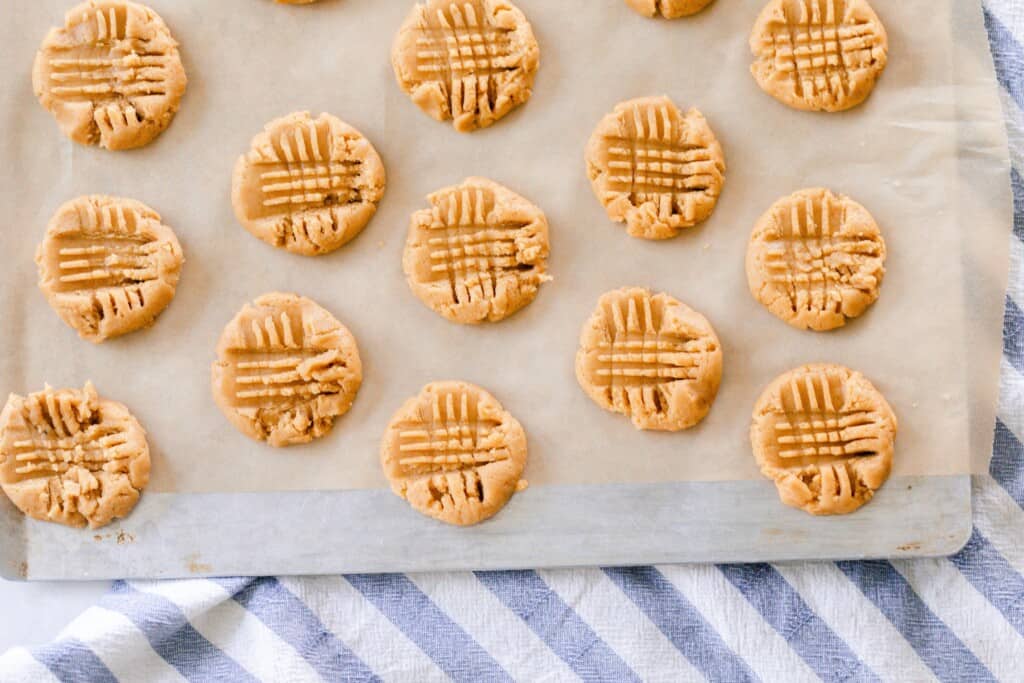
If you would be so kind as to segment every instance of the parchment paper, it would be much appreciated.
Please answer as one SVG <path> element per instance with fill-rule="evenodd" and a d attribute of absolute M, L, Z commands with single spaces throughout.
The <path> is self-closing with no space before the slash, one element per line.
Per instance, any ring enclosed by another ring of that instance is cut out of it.
<path fill-rule="evenodd" d="M 669 22 L 642 19 L 616 0 L 517 0 L 537 33 L 543 58 L 532 101 L 492 129 L 464 136 L 422 114 L 396 86 L 389 62 L 390 43 L 411 1 L 326 0 L 310 7 L 289 7 L 262 0 L 151 0 L 180 43 L 190 83 L 175 123 L 156 142 L 139 151 L 113 153 L 66 141 L 32 95 L 29 75 L 35 49 L 49 26 L 60 23 L 69 1 L 10 2 L 0 32 L 4 86 L 0 96 L 0 198 L 5 212 L 0 390 L 23 393 L 50 384 L 79 386 L 90 377 L 102 393 L 128 404 L 148 431 L 154 458 L 151 490 L 183 492 L 385 487 L 378 463 L 378 441 L 392 412 L 427 381 L 459 377 L 489 389 L 527 427 L 530 455 L 526 476 L 532 484 L 757 479 L 747 437 L 751 407 L 766 383 L 779 373 L 804 362 L 833 361 L 861 370 L 885 393 L 900 419 L 895 474 L 948 474 L 968 471 L 968 414 L 990 415 L 999 333 L 991 307 L 1005 270 L 1006 223 L 981 219 L 966 226 L 955 221 L 957 172 L 951 0 L 930 3 L 926 13 L 916 3 L 874 0 L 890 36 L 890 64 L 868 104 L 845 114 L 817 115 L 792 111 L 763 94 L 749 75 L 747 37 L 762 0 L 721 0 L 696 18 Z M 209 371 L 218 334 L 243 303 L 269 290 L 294 291 L 318 300 L 354 332 L 363 358 L 365 381 L 353 408 L 331 435 L 309 446 L 278 450 L 251 441 L 230 427 L 210 398 Z M 552 228 L 551 282 L 528 308 L 503 323 L 473 328 L 450 324 L 422 306 L 408 290 L 400 266 L 409 213 L 425 205 L 425 194 L 471 175 L 485 175 L 523 194 L 545 210 Z M 388 190 L 376 216 L 360 238 L 333 254 L 313 259 L 286 254 L 251 237 L 234 219 L 229 200 L 232 164 L 267 120 L 301 109 L 332 112 L 358 128 L 375 144 L 388 169 Z M 80 339 L 52 313 L 37 287 L 33 251 L 60 203 L 85 192 L 135 197 L 156 209 L 179 234 L 187 259 L 177 297 L 153 328 L 96 347 Z M 725 346 L 725 374 L 717 402 L 700 427 L 678 434 L 637 433 L 626 419 L 598 409 L 577 386 L 572 369 L 579 330 L 602 292 L 631 283 L 667 291 L 707 315 Z M 772 317 L 748 293 L 743 264 L 747 238 L 756 218 L 778 197 L 817 184 L 849 194 L 868 207 L 882 226 L 890 253 L 881 298 L 865 317 L 832 334 L 800 333 Z M 661 92 L 703 111 L 723 144 L 729 169 L 719 208 L 707 223 L 670 242 L 650 243 L 630 238 L 603 214 L 584 175 L 583 147 L 595 123 L 620 100 Z M 961 244 L 971 231 L 985 263 L 970 282 L 984 282 L 985 297 L 966 305 Z M 993 145 L 977 163 L 1004 183 L 988 197 L 1005 198 L 1005 150 Z M 972 395 L 964 328 L 975 321 L 971 354 L 986 386 Z M 1000 121 L 999 109 L 979 103 L 969 114 L 981 121 Z"/>

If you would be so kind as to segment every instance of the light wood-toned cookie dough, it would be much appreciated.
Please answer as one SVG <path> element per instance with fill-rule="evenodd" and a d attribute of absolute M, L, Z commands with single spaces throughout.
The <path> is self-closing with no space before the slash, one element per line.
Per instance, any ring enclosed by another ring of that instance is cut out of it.
<path fill-rule="evenodd" d="M 747 277 L 751 293 L 775 315 L 795 327 L 822 331 L 844 326 L 848 318 L 860 316 L 878 297 L 885 269 L 886 246 L 878 226 L 868 211 L 850 198 L 823 188 L 800 190 L 776 202 L 758 221 L 750 238 L 746 260 Z"/>
<path fill-rule="evenodd" d="M 637 429 L 678 431 L 694 426 L 706 416 L 716 396 L 722 373 L 722 350 L 715 331 L 704 316 L 665 293 L 652 294 L 648 289 L 632 287 L 609 291 L 600 298 L 596 309 L 583 328 L 576 358 L 576 376 L 582 388 L 600 407 L 630 417 Z"/>
<path fill-rule="evenodd" d="M 338 248 L 357 236 L 372 218 L 383 195 L 386 182 L 384 166 L 373 145 L 357 130 L 334 116 L 324 113 L 314 120 L 308 112 L 296 112 L 272 121 L 252 141 L 250 151 L 238 159 L 233 172 L 232 201 L 237 220 L 251 233 L 269 244 L 303 255 L 320 255 Z"/>
<path fill-rule="evenodd" d="M 224 329 L 217 347 L 217 359 L 212 366 L 212 386 L 214 399 L 225 415 L 241 432 L 257 440 L 265 440 L 274 447 L 305 443 L 329 433 L 336 419 L 349 410 L 362 383 L 362 367 L 355 339 L 346 327 L 326 310 L 308 298 L 276 292 L 263 295 L 244 307 Z"/>
<path fill-rule="evenodd" d="M 456 130 L 466 132 L 491 125 L 531 97 L 534 77 L 539 65 L 539 48 L 530 25 L 523 13 L 508 0 L 427 0 L 416 4 L 400 29 L 392 47 L 392 63 L 399 85 L 423 111 L 440 121 L 451 119 Z"/>
<path fill-rule="evenodd" d="M 381 453 L 382 466 L 394 492 L 421 513 L 450 524 L 473 525 L 491 517 L 505 505 L 514 493 L 526 487 L 526 482 L 520 479 L 527 460 L 526 435 L 521 425 L 493 396 L 479 386 L 457 381 L 428 383 L 416 397 L 408 400 L 393 417 L 382 440 Z"/>
<path fill-rule="evenodd" d="M 546 272 L 546 261 L 549 251 L 547 220 L 540 209 L 516 193 L 488 179 L 471 177 L 458 185 L 442 189 L 429 196 L 430 208 L 419 210 L 412 215 L 403 260 L 404 270 L 413 293 L 429 307 L 449 320 L 460 323 L 476 323 L 502 320 L 532 302 L 542 283 L 550 279 Z"/>
<path fill-rule="evenodd" d="M 886 65 L 888 45 L 886 30 L 867 0 L 771 0 L 761 13 L 750 35 L 750 47 L 755 57 L 751 72 L 762 89 L 781 102 L 801 110 L 836 112 L 857 106 L 869 96 Z"/>
<path fill-rule="evenodd" d="M 32 76 L 34 92 L 43 106 L 54 115 L 61 130 L 75 142 L 118 150 L 140 147 L 150 142 L 171 123 L 185 89 L 187 81 L 176 43 L 165 23 L 152 9 L 140 4 L 123 0 L 88 0 L 67 11 L 64 26 L 51 28 L 36 55 Z"/>
<path fill-rule="evenodd" d="M 724 183 L 725 163 L 721 147 L 703 115 L 697 109 L 691 109 L 684 114 L 667 96 L 632 99 L 621 103 L 600 121 L 588 143 L 585 156 L 587 171 L 595 193 L 612 220 L 626 223 L 628 235 L 648 239 L 667 239 L 707 219 L 713 212 Z"/>
<path fill-rule="evenodd" d="M 76 198 L 62 205 L 51 220 L 45 236 L 36 253 L 40 288 L 58 315 L 83 338 L 96 343 L 150 325 L 173 299 L 183 263 L 182 249 L 172 229 L 162 224 L 160 215 L 146 205 L 131 199 L 95 195 Z"/>
<path fill-rule="evenodd" d="M 636 11 L 648 17 L 654 17 L 658 16 L 669 19 L 679 18 L 697 13 L 709 5 L 714 0 L 625 0 L 628 5 Z"/>
<path fill-rule="evenodd" d="M 151 462 L 145 431 L 122 403 L 100 398 L 92 384 L 87 382 L 82 390 L 46 388 L 27 397 L 11 394 L 0 416 L 0 486 L 13 503 L 29 517 L 76 527 L 100 527 L 128 514 L 134 508 L 149 479 Z"/>
<path fill-rule="evenodd" d="M 755 406 L 750 434 L 754 455 L 763 474 L 775 482 L 782 502 L 816 515 L 850 513 L 868 502 L 890 475 L 898 420 L 883 396 L 862 374 L 838 365 L 814 364 L 797 368 L 778 377 L 767 387 Z"/>

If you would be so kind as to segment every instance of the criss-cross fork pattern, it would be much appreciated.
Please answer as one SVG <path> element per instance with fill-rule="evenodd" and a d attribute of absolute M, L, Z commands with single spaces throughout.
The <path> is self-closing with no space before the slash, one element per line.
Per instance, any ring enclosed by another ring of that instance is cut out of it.
<path fill-rule="evenodd" d="M 778 232 L 767 237 L 768 249 L 764 258 L 770 280 L 785 290 L 795 311 L 840 311 L 842 304 L 844 287 L 852 287 L 858 260 L 879 256 L 879 247 L 876 241 L 842 234 L 842 226 L 846 219 L 845 206 L 826 195 L 819 200 L 810 197 L 790 202 L 776 210 L 775 217 Z M 834 258 L 840 254 L 853 257 L 852 261 L 846 258 Z"/>
<path fill-rule="evenodd" d="M 836 95 L 848 92 L 851 72 L 869 67 L 874 59 L 872 51 L 880 39 L 873 25 L 869 23 L 852 23 L 846 15 L 845 0 L 797 0 L 798 14 L 794 15 L 789 5 L 784 5 L 786 22 L 775 26 L 771 32 L 772 49 L 768 57 L 773 61 L 775 70 L 790 75 L 794 91 L 800 96 L 826 92 Z"/>
<path fill-rule="evenodd" d="M 12 448 L 16 475 L 27 479 L 60 475 L 75 467 L 91 471 L 121 472 L 126 467 L 125 460 L 134 454 L 124 448 L 128 442 L 128 435 L 121 425 L 102 420 L 100 415 L 84 407 L 76 400 L 66 394 L 48 389 L 28 397 L 23 408 L 23 421 L 8 434 Z"/>
<path fill-rule="evenodd" d="M 435 280 L 448 280 L 453 302 L 464 303 L 478 299 L 491 299 L 496 296 L 498 284 L 505 277 L 516 277 L 534 268 L 519 261 L 516 238 L 528 223 L 494 221 L 490 219 L 495 197 L 490 189 L 479 188 L 461 188 L 435 201 L 435 219 L 428 229 L 431 236 L 427 238 L 432 276 Z"/>
<path fill-rule="evenodd" d="M 116 318 L 146 306 L 145 284 L 160 277 L 157 254 L 161 244 L 145 226 L 150 217 L 142 215 L 134 208 L 116 202 L 101 204 L 90 201 L 76 202 L 76 221 L 73 229 L 63 230 L 48 240 L 46 259 L 54 272 L 56 290 L 60 296 L 90 295 L 97 316 L 101 318 Z"/>
<path fill-rule="evenodd" d="M 283 164 L 274 164 L 280 168 L 261 172 L 260 177 L 263 199 L 262 203 L 265 208 L 271 209 L 279 207 L 292 211 L 326 204 L 329 196 L 334 197 L 338 204 L 358 200 L 359 193 L 353 181 L 359 174 L 360 162 L 356 161 L 318 163 L 305 160 Z"/>
<path fill-rule="evenodd" d="M 774 424 L 775 436 L 779 448 L 778 454 L 783 460 L 801 458 L 821 458 L 820 466 L 833 466 L 837 458 L 841 460 L 875 454 L 874 442 L 878 435 L 878 427 L 874 413 L 863 409 L 849 410 L 844 406 L 841 387 L 831 385 L 831 380 L 826 372 L 802 375 L 802 383 L 798 377 L 793 377 L 788 386 L 784 387 L 782 404 L 788 408 Z"/>
<path fill-rule="evenodd" d="M 119 448 L 127 443 L 127 434 L 119 428 L 112 425 L 92 425 L 72 436 L 54 439 L 40 439 L 26 432 L 21 438 L 14 441 L 15 474 L 30 476 L 48 476 L 65 473 L 72 467 L 82 467 L 93 472 L 108 469 L 115 461 L 129 458 L 132 454 Z"/>
<path fill-rule="evenodd" d="M 236 360 L 234 364 L 235 374 L 234 379 L 236 386 L 235 397 L 240 401 L 258 399 L 262 404 L 276 399 L 309 398 L 324 393 L 324 385 L 319 382 L 304 380 L 298 368 L 312 356 L 299 349 L 293 352 L 285 351 L 259 352 L 260 358 L 255 360 Z M 235 353 L 236 358 L 246 357 L 244 353 Z"/>
<path fill-rule="evenodd" d="M 103 58 L 70 56 L 50 59 L 50 91 L 56 97 L 65 101 L 84 100 L 99 102 L 109 99 L 130 98 L 145 96 L 161 96 L 166 94 L 165 75 L 167 56 L 157 54 L 117 56 Z"/>
<path fill-rule="evenodd" d="M 126 18 L 124 9 L 110 7 L 106 13 L 99 9 L 81 16 L 81 24 L 90 24 L 91 34 L 90 41 L 65 48 L 50 47 L 49 68 L 50 90 L 54 97 L 67 101 L 91 101 L 99 104 L 107 101 L 145 96 L 162 96 L 166 94 L 166 69 L 170 56 L 151 49 L 149 42 L 126 37 Z"/>
<path fill-rule="evenodd" d="M 623 119 L 624 135 L 606 139 L 608 158 L 608 184 L 606 192 L 609 198 L 625 193 L 637 204 L 651 201 L 659 204 L 678 205 L 691 219 L 695 210 L 692 205 L 697 196 L 705 194 L 717 194 L 716 187 L 720 173 L 709 149 L 701 145 L 680 142 L 679 124 L 666 106 L 635 106 Z"/>
<path fill-rule="evenodd" d="M 257 162 L 263 208 L 270 212 L 290 212 L 360 201 L 360 193 L 358 185 L 362 161 L 354 156 L 343 154 L 337 159 L 337 153 L 344 150 L 342 145 L 332 145 L 329 125 L 325 122 L 300 124 L 278 136 L 273 154 Z"/>
<path fill-rule="evenodd" d="M 506 447 L 483 446 L 500 422 L 491 419 L 481 418 L 478 398 L 464 391 L 433 393 L 430 405 L 422 407 L 419 420 L 398 423 L 398 461 L 407 476 L 421 476 L 461 471 L 465 477 L 477 478 L 476 469 L 484 465 L 505 460 L 511 457 Z M 476 484 L 466 479 L 466 491 L 476 491 Z"/>
<path fill-rule="evenodd" d="M 513 68 L 508 64 L 512 49 L 508 30 L 490 25 L 484 7 L 479 0 L 453 0 L 446 9 L 438 9 L 435 14 L 426 16 L 426 25 L 417 27 L 416 50 L 416 69 L 420 78 L 443 83 L 450 98 L 462 102 L 464 93 L 474 92 L 490 96 L 496 84 L 492 82 L 495 75 Z"/>
<path fill-rule="evenodd" d="M 301 311 L 281 311 L 276 314 L 247 320 L 248 329 L 241 328 L 239 343 L 227 352 L 234 384 L 234 399 L 240 404 L 266 406 L 278 403 L 309 399 L 326 393 L 336 393 L 341 389 L 336 378 L 346 367 L 338 349 L 319 351 L 305 344 L 304 325 Z M 314 373 L 321 378 L 316 380 Z"/>
<path fill-rule="evenodd" d="M 71 239 L 61 239 L 57 249 L 59 274 L 58 279 L 62 291 L 81 291 L 113 287 L 134 286 L 158 278 L 158 272 L 152 256 L 159 246 L 156 242 L 129 238 L 115 239 L 89 238 L 85 236 Z"/>
<path fill-rule="evenodd" d="M 597 365 L 593 371 L 596 384 L 606 388 L 613 403 L 629 408 L 636 401 L 642 402 L 646 410 L 658 414 L 668 411 L 668 401 L 664 400 L 667 387 L 675 382 L 697 379 L 700 365 L 700 354 L 708 350 L 706 342 L 667 334 L 662 329 L 662 314 L 649 297 L 630 297 L 623 301 L 612 301 L 604 311 L 608 342 L 598 346 Z"/>
<path fill-rule="evenodd" d="M 707 191 L 712 180 L 715 167 L 709 151 L 705 147 L 680 145 L 647 139 L 613 138 L 610 142 L 609 150 L 610 188 L 613 192 L 627 192 L 639 201 L 655 200 L 663 196 Z"/>
<path fill-rule="evenodd" d="M 422 77 L 430 79 L 461 79 L 467 77 L 485 77 L 504 71 L 507 67 L 501 62 L 511 54 L 511 42 L 505 30 L 473 25 L 467 26 L 457 8 L 452 14 L 459 19 L 450 20 L 439 12 L 440 28 L 426 27 L 420 29 L 420 35 L 417 39 L 417 69 Z"/>

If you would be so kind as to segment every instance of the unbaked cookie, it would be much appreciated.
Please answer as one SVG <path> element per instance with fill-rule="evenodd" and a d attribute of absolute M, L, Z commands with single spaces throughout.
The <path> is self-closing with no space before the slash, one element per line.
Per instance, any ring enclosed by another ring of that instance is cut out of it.
<path fill-rule="evenodd" d="M 88 0 L 67 11 L 64 26 L 51 28 L 37 53 L 33 69 L 33 89 L 42 105 L 54 115 L 61 130 L 75 142 L 117 150 L 139 147 L 151 141 L 168 126 L 179 106 L 187 81 L 176 43 L 162 19 L 149 7 L 123 0 Z"/>
<path fill-rule="evenodd" d="M 781 500 L 786 504 L 817 515 L 850 513 L 867 503 L 888 477 L 891 469 L 897 421 L 884 396 L 861 374 L 838 365 L 816 364 L 799 367 L 776 378 L 763 393 L 755 406 L 750 435 L 754 455 L 763 474 L 775 481 Z"/>
<path fill-rule="evenodd" d="M 95 195 L 76 198 L 62 205 L 51 220 L 36 255 L 39 273 L 39 286 L 58 315 L 83 338 L 96 343 L 150 325 L 174 297 L 183 261 L 182 249 L 172 229 L 162 224 L 160 215 L 144 204 L 130 199 Z"/>
<path fill-rule="evenodd" d="M 150 456 L 145 433 L 138 421 L 122 403 L 100 398 L 92 384 L 87 382 L 82 390 L 46 388 L 27 397 L 11 394 L 0 416 L 0 486 L 18 508 L 32 518 L 78 527 L 100 527 L 128 514 L 135 506 L 149 480 Z"/>
<path fill-rule="evenodd" d="M 272 121 L 253 139 L 250 151 L 238 159 L 233 174 L 232 201 L 236 217 L 249 232 L 271 245 L 304 255 L 319 255 L 337 249 L 359 234 L 373 216 L 383 195 L 386 181 L 384 166 L 373 145 L 354 128 L 337 118 L 325 113 L 314 119 L 306 112 L 296 112 Z"/>
<path fill-rule="evenodd" d="M 576 376 L 583 389 L 600 407 L 629 416 L 637 429 L 678 431 L 694 426 L 706 416 L 716 396 L 722 373 L 722 350 L 714 330 L 705 317 L 665 293 L 653 294 L 647 289 L 633 287 L 611 291 L 602 296 L 594 313 L 583 327 L 576 359 Z"/>
<path fill-rule="evenodd" d="M 648 17 L 660 16 L 669 19 L 679 18 L 697 13 L 710 4 L 714 0 L 626 0 L 626 3 L 636 11 Z"/>
<path fill-rule="evenodd" d="M 399 85 L 423 111 L 440 121 L 451 119 L 456 130 L 466 132 L 491 125 L 531 97 L 534 77 L 539 65 L 539 48 L 530 25 L 523 13 L 508 0 L 428 0 L 416 4 L 399 31 L 392 48 L 392 63 Z"/>
<path fill-rule="evenodd" d="M 587 171 L 595 193 L 612 220 L 626 223 L 628 235 L 646 239 L 666 239 L 707 219 L 713 212 L 724 183 L 725 163 L 721 147 L 703 115 L 695 108 L 683 113 L 669 98 L 661 96 L 634 99 L 618 104 L 613 111 L 602 119 L 590 138 L 585 155 Z"/>
<path fill-rule="evenodd" d="M 469 178 L 461 184 L 443 189 L 427 197 L 431 207 L 412 214 L 403 260 L 404 270 L 413 293 L 429 307 L 451 321 L 465 323 L 502 320 L 531 302 L 542 283 L 550 279 L 546 272 L 546 261 L 549 251 L 547 220 L 542 211 L 523 197 L 500 185 L 484 178 Z"/>
<path fill-rule="evenodd" d="M 266 440 L 271 446 L 285 446 L 308 442 L 329 432 L 336 418 L 346 413 L 352 405 L 362 381 L 362 367 L 355 339 L 346 327 L 312 300 L 292 294 L 270 293 L 245 306 L 225 328 L 218 344 L 217 359 L 212 366 L 212 384 L 214 399 L 226 416 L 241 432 L 257 440 Z"/>
<path fill-rule="evenodd" d="M 865 208 L 848 197 L 834 194 L 823 187 L 799 191 L 776 202 L 758 221 L 750 238 L 746 260 L 747 277 L 751 293 L 775 315 L 795 327 L 822 331 L 844 326 L 848 318 L 858 317 L 877 299 L 885 270 L 886 247 L 878 225 Z"/>
<path fill-rule="evenodd" d="M 868 97 L 887 62 L 888 39 L 885 29 L 867 0 L 771 0 L 761 13 L 750 36 L 750 47 L 755 57 L 751 72 L 762 89 L 780 101 L 796 109 L 835 112 L 855 107 Z"/>
<path fill-rule="evenodd" d="M 515 492 L 526 487 L 526 482 L 520 479 L 527 459 L 526 435 L 520 423 L 484 389 L 466 382 L 446 381 L 427 384 L 418 395 L 408 400 L 393 417 L 383 438 L 381 450 L 382 466 L 394 492 L 407 501 L 419 512 L 450 524 L 472 525 L 491 517 L 504 506 Z"/>

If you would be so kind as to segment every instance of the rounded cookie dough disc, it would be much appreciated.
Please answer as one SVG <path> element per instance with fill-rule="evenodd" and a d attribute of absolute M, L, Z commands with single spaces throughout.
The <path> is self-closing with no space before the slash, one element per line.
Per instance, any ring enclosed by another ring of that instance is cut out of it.
<path fill-rule="evenodd" d="M 706 416 L 716 396 L 722 373 L 722 350 L 714 330 L 705 317 L 665 293 L 653 294 L 647 289 L 633 287 L 610 291 L 602 296 L 594 313 L 583 327 L 576 359 L 576 376 L 582 388 L 600 407 L 630 417 L 637 429 L 678 431 L 694 426 Z"/>
<path fill-rule="evenodd" d="M 886 247 L 878 225 L 864 207 L 846 196 L 836 195 L 823 187 L 799 191 L 776 202 L 758 221 L 749 240 L 746 262 L 748 282 L 752 295 L 779 318 L 798 328 L 825 331 L 845 325 L 847 319 L 859 316 L 877 299 L 885 270 Z"/>
<path fill-rule="evenodd" d="M 403 260 L 404 270 L 413 293 L 429 307 L 451 321 L 465 323 L 502 320 L 532 302 L 542 283 L 550 279 L 546 272 L 546 261 L 549 251 L 547 220 L 540 209 L 519 195 L 498 184 L 484 178 L 469 178 L 461 184 L 443 189 L 427 197 L 431 207 L 412 214 Z"/>
<path fill-rule="evenodd" d="M 707 219 L 713 212 L 724 183 L 725 163 L 721 147 L 703 115 L 697 109 L 691 109 L 684 114 L 669 98 L 663 96 L 633 99 L 619 104 L 602 119 L 591 136 L 585 155 L 587 171 L 595 193 L 612 220 L 626 223 L 628 235 L 646 239 L 666 239 Z"/>
<path fill-rule="evenodd" d="M 423 111 L 440 121 L 451 119 L 456 130 L 466 132 L 491 125 L 531 97 L 534 77 L 539 65 L 539 48 L 530 25 L 523 13 L 508 0 L 426 0 L 415 5 L 396 36 L 392 49 L 392 63 L 399 85 Z"/>
<path fill-rule="evenodd" d="M 100 398 L 90 382 L 82 389 L 46 389 L 26 396 L 10 395 L 0 417 L 0 486 L 18 508 L 32 518 L 78 527 L 100 527 L 128 514 L 135 506 L 149 480 L 150 457 L 145 430 L 122 403 Z"/>
<path fill-rule="evenodd" d="M 177 111 L 187 81 L 176 43 L 165 23 L 152 9 L 140 4 L 123 0 L 88 0 L 67 11 L 64 26 L 50 29 L 36 55 L 32 76 L 34 92 L 43 106 L 54 115 L 61 130 L 75 142 L 117 150 L 139 147 L 150 142 L 168 126 Z"/>
<path fill-rule="evenodd" d="M 867 0 L 771 0 L 761 13 L 750 35 L 750 47 L 755 57 L 751 71 L 759 86 L 774 98 L 796 109 L 835 112 L 855 107 L 868 97 L 887 62 L 888 41 L 885 28 Z"/>
<path fill-rule="evenodd" d="M 419 512 L 450 524 L 472 525 L 491 517 L 504 506 L 515 492 L 525 487 L 526 483 L 520 480 L 527 458 L 526 436 L 521 424 L 484 389 L 465 382 L 447 381 L 427 384 L 419 395 L 408 400 L 393 417 L 383 438 L 381 450 L 382 466 L 394 492 L 407 501 Z"/>
<path fill-rule="evenodd" d="M 150 325 L 173 299 L 183 263 L 182 249 L 172 229 L 162 224 L 160 215 L 146 205 L 131 199 L 95 195 L 79 197 L 62 205 L 51 220 L 36 254 L 39 276 L 39 286 L 58 315 L 83 338 L 96 343 Z"/>
<path fill-rule="evenodd" d="M 776 378 L 761 395 L 754 409 L 750 436 L 754 455 L 763 474 L 774 480 L 783 503 L 817 515 L 850 513 L 867 503 L 890 474 L 898 421 L 882 395 L 862 374 L 838 365 L 816 364 L 799 367 Z"/>
<path fill-rule="evenodd" d="M 212 386 L 214 399 L 225 415 L 241 432 L 257 440 L 266 440 L 271 446 L 285 446 L 308 442 L 329 432 L 335 419 L 349 410 L 362 383 L 362 367 L 355 339 L 346 327 L 327 311 L 311 300 L 294 294 L 268 293 L 246 305 L 224 329 L 217 348 L 218 359 L 212 364 Z"/>
<path fill-rule="evenodd" d="M 359 131 L 337 118 L 325 113 L 314 119 L 306 112 L 296 112 L 272 121 L 253 139 L 250 151 L 238 159 L 233 172 L 232 201 L 237 220 L 251 233 L 269 244 L 303 255 L 320 255 L 338 248 L 357 236 L 371 219 L 384 192 L 386 181 L 384 166 L 373 145 Z"/>
<path fill-rule="evenodd" d="M 628 5 L 636 11 L 645 16 L 650 17 L 660 16 L 669 19 L 673 19 L 691 15 L 700 11 L 709 5 L 714 0 L 625 0 Z"/>

